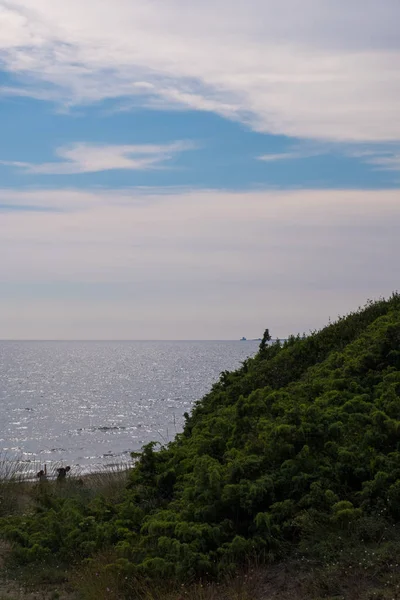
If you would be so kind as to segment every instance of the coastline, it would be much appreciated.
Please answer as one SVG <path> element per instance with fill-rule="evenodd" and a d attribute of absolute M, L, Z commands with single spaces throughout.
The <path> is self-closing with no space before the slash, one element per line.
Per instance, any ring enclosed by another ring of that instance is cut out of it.
<path fill-rule="evenodd" d="M 72 482 L 80 480 L 88 481 L 92 478 L 104 476 L 119 475 L 129 472 L 133 467 L 136 461 L 134 458 L 130 461 L 108 464 L 96 464 L 88 466 L 73 465 L 69 465 L 64 461 L 57 461 L 44 463 L 39 461 L 20 461 L 16 459 L 3 459 L 0 462 L 0 483 L 39 483 L 38 474 L 42 469 L 47 471 L 46 477 L 42 477 L 42 482 L 46 481 L 50 483 L 57 481 L 57 469 L 72 466 L 65 479 L 66 482 L 70 481 Z"/>

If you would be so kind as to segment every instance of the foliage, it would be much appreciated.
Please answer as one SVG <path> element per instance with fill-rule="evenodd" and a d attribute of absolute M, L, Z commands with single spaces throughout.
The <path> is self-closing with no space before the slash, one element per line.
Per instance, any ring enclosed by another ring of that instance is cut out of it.
<path fill-rule="evenodd" d="M 113 560 L 106 568 L 113 573 L 132 578 L 187 581 L 229 575 L 253 558 L 274 560 L 312 545 L 321 556 L 337 552 L 338 539 L 348 537 L 377 544 L 383 530 L 400 517 L 400 295 L 393 295 L 390 299 L 377 301 L 307 336 L 290 337 L 285 343 L 262 344 L 256 358 L 246 360 L 237 372 L 222 372 L 220 380 L 186 417 L 185 430 L 161 450 L 154 444 L 146 445 L 131 472 L 127 488 L 121 497 L 78 494 L 59 495 L 41 488 L 34 513 L 1 520 L 2 534 L 15 543 L 15 558 L 23 564 L 57 555 L 63 560 L 85 561 L 106 548 L 113 548 Z"/>

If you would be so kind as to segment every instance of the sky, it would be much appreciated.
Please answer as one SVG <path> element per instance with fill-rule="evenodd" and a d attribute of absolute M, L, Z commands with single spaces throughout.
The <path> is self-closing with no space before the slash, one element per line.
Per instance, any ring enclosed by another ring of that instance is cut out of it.
<path fill-rule="evenodd" d="M 318 328 L 337 316 L 399 289 L 400 263 L 400 0 L 84 0 L 0 0 L 0 339 L 235 339 L 261 336 L 267 326 L 274 338 Z"/>

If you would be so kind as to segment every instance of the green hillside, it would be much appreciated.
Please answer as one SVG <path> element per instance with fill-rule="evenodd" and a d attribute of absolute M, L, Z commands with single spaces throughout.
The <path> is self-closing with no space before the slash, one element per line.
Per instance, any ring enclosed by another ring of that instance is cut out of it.
<path fill-rule="evenodd" d="M 57 556 L 61 560 L 78 562 L 111 547 L 113 559 L 107 568 L 131 576 L 189 581 L 198 578 L 218 578 L 251 561 L 274 561 L 295 555 L 330 561 L 346 538 L 365 544 L 376 544 L 387 529 L 395 525 L 400 516 L 400 295 L 394 295 L 388 300 L 376 301 L 315 333 L 262 348 L 255 358 L 247 360 L 237 372 L 221 374 L 220 380 L 187 416 L 184 430 L 168 446 L 146 445 L 129 477 L 128 487 L 119 498 L 91 494 L 84 486 L 65 495 L 41 488 L 34 512 L 8 517 L 1 522 L 2 534 L 15 542 L 14 558 L 23 564 Z"/>

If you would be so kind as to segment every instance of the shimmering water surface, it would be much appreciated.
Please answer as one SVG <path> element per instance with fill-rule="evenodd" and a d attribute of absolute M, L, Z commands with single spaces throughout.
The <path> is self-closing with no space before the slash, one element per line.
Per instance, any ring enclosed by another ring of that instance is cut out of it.
<path fill-rule="evenodd" d="M 152 440 L 164 443 L 172 439 L 182 429 L 183 413 L 190 410 L 194 401 L 202 397 L 218 379 L 221 371 L 235 369 L 245 358 L 257 352 L 258 342 L 202 342 L 0 342 L 0 452 L 10 457 L 16 456 L 25 460 L 47 462 L 66 461 L 83 469 L 89 469 L 95 466 L 115 464 L 128 459 L 131 451 L 140 449 L 142 445 Z"/>

